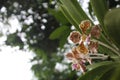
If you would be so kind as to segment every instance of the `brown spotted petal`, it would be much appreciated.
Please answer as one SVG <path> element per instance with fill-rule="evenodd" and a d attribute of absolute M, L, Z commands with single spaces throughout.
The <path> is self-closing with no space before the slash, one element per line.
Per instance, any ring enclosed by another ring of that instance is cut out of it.
<path fill-rule="evenodd" d="M 82 53 L 83 54 L 87 54 L 88 53 L 88 49 L 86 47 L 83 43 L 82 41 L 81 44 L 76 47 L 78 48 L 76 48 L 78 52 Z"/>
<path fill-rule="evenodd" d="M 75 60 L 79 60 L 81 58 L 79 53 L 77 51 L 75 46 L 72 50 L 72 52 L 67 53 L 66 56 L 68 59 L 73 60 L 74 59 Z"/>
<path fill-rule="evenodd" d="M 75 59 L 80 59 L 81 57 L 80 58 L 80 54 L 76 49 L 76 48 L 75 46 L 72 50 L 73 55 Z"/>
<path fill-rule="evenodd" d="M 89 47 L 90 52 L 93 53 L 97 53 L 98 46 L 98 42 L 95 42 L 91 41 Z"/>
<path fill-rule="evenodd" d="M 83 20 L 79 26 L 83 33 L 86 33 L 86 30 L 91 26 L 91 22 L 88 20 L 84 20 L 84 22 Z"/>
<path fill-rule="evenodd" d="M 66 54 L 66 57 L 71 60 L 74 58 L 73 54 L 69 52 L 69 53 Z"/>
<path fill-rule="evenodd" d="M 94 37 L 99 38 L 101 31 L 100 27 L 98 26 L 100 25 L 96 25 L 92 27 L 94 28 L 91 29 L 91 35 Z"/>
<path fill-rule="evenodd" d="M 69 37 L 72 42 L 75 43 L 79 43 L 81 36 L 79 32 L 78 31 L 74 31 L 70 33 L 70 37 Z"/>

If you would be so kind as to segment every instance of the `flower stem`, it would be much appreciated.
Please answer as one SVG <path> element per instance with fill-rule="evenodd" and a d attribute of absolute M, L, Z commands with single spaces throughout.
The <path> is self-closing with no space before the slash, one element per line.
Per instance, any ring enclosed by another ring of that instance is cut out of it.
<path fill-rule="evenodd" d="M 111 45 L 111 41 L 108 40 L 105 36 L 106 35 L 101 34 L 101 35 L 103 38 L 108 44 L 109 45 L 113 47 L 117 50 L 119 49 L 112 43 Z"/>
<path fill-rule="evenodd" d="M 105 57 L 89 57 L 92 59 L 99 59 L 104 60 L 108 59 L 108 56 L 103 56 Z"/>
<path fill-rule="evenodd" d="M 98 43 L 99 44 L 109 49 L 115 53 L 120 57 L 120 55 L 118 51 L 112 47 L 100 41 L 94 39 L 91 41 L 97 41 Z"/>

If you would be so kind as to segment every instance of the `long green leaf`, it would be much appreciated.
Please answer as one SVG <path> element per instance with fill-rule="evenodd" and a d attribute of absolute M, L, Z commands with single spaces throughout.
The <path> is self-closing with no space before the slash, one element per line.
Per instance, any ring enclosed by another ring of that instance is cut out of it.
<path fill-rule="evenodd" d="M 79 25 L 82 20 L 89 19 L 88 17 L 83 10 L 77 1 L 78 0 L 60 0 L 62 4 L 61 3 L 62 7 L 61 5 L 62 11 L 63 13 L 64 11 L 64 15 L 67 16 L 67 20 L 68 18 L 71 23 L 75 22 L 73 23 L 75 23 L 75 26 L 77 23 L 77 26 L 74 27 L 77 27 L 75 28 L 79 30 Z M 69 18 L 69 17 L 70 17 L 71 18 Z M 73 22 L 72 22 L 72 21 L 73 21 Z M 73 25 L 74 25 L 74 24 L 73 24 Z"/>
<path fill-rule="evenodd" d="M 114 66 L 115 65 L 112 69 L 109 70 L 100 77 L 99 80 L 119 80 L 120 78 L 120 63 L 118 61 L 117 65 L 115 62 Z"/>
<path fill-rule="evenodd" d="M 56 10 L 49 8 L 48 10 L 50 14 L 54 15 L 57 20 L 63 24 L 67 24 L 68 22 L 68 21 L 65 17 L 60 10 Z"/>
<path fill-rule="evenodd" d="M 71 0 L 71 1 L 74 6 L 78 12 L 81 17 L 83 17 L 83 19 L 89 19 L 90 20 L 88 16 L 84 11 L 77 0 Z M 64 0 L 64 1 L 65 1 L 66 0 Z M 69 0 L 69 1 L 70 1 L 70 0 Z"/>
<path fill-rule="evenodd" d="M 108 61 L 102 61 L 104 62 L 94 63 L 92 65 L 88 65 L 87 68 L 90 69 L 88 68 L 94 69 L 95 68 L 106 64 L 107 65 L 112 63 L 114 62 Z"/>
<path fill-rule="evenodd" d="M 71 30 L 70 29 L 66 29 L 68 30 L 65 30 L 63 34 L 61 35 L 59 43 L 59 47 L 62 48 L 63 48 L 64 45 L 67 41 L 67 39 L 70 34 Z"/>
<path fill-rule="evenodd" d="M 84 75 L 79 78 L 78 80 L 96 80 L 104 73 L 110 69 L 111 69 L 111 67 L 107 65 L 103 65 L 103 66 L 98 67 L 88 72 Z"/>
<path fill-rule="evenodd" d="M 84 18 L 84 17 L 80 15 L 75 6 L 72 2 L 72 0 L 60 0 L 63 5 L 65 6 L 68 11 L 73 17 L 73 19 L 74 17 L 76 21 L 79 26 L 80 20 L 81 22 Z M 75 1 L 76 0 L 74 0 L 74 1 Z"/>
<path fill-rule="evenodd" d="M 51 33 L 49 38 L 52 39 L 56 39 L 60 38 L 63 33 L 69 29 L 69 27 L 67 26 L 62 26 L 60 27 L 59 27 Z"/>
<path fill-rule="evenodd" d="M 114 67 L 114 65 L 110 64 L 106 65 L 103 65 L 96 68 L 86 73 L 84 73 L 86 74 L 82 76 L 77 80 L 97 80 L 106 72 Z"/>
<path fill-rule="evenodd" d="M 118 64 L 116 65 L 118 65 L 116 69 L 115 67 L 115 70 L 113 74 L 111 79 L 109 80 L 119 80 L 120 78 L 120 63 Z"/>
<path fill-rule="evenodd" d="M 91 5 L 96 16 L 102 26 L 103 29 L 105 29 L 104 25 L 103 24 L 103 20 L 105 15 L 108 10 L 107 4 L 106 0 L 90 0 Z"/>
<path fill-rule="evenodd" d="M 106 27 L 107 25 L 107 31 L 112 41 L 113 40 L 114 41 L 116 45 L 120 48 L 120 37 L 119 39 L 120 35 L 120 8 L 114 8 L 116 9 L 111 9 L 111 11 L 108 11 L 106 15 L 105 14 L 104 23 Z"/>
<path fill-rule="evenodd" d="M 61 5 L 60 8 L 62 12 L 71 24 L 72 24 L 77 28 L 79 28 L 78 25 L 73 19 L 70 15 L 68 11 L 67 10 L 64 5 Z"/>
<path fill-rule="evenodd" d="M 114 66 L 113 68 L 108 70 L 107 72 L 103 73 L 104 74 L 100 76 L 99 79 L 100 80 L 111 80 L 111 78 L 113 74 L 113 73 L 115 70 Z"/>

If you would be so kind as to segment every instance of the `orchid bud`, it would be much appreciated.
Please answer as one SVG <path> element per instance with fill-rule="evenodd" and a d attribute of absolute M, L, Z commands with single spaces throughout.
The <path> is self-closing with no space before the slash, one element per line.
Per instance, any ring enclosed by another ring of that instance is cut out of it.
<path fill-rule="evenodd" d="M 93 26 L 93 28 L 91 30 L 91 36 L 98 38 L 99 38 L 101 31 L 100 27 L 97 25 Z"/>
<path fill-rule="evenodd" d="M 86 30 L 91 26 L 91 22 L 89 20 L 85 20 L 81 22 L 79 26 L 83 33 L 86 33 Z"/>

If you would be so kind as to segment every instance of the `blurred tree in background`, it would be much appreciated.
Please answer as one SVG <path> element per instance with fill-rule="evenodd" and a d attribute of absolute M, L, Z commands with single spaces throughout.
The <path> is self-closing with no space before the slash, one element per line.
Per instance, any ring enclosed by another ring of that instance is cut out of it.
<path fill-rule="evenodd" d="M 62 63 L 63 57 L 64 57 L 63 54 L 60 54 L 61 50 L 63 46 L 67 41 L 67 37 L 69 34 L 71 30 L 70 29 L 70 25 L 71 25 L 63 15 L 58 9 L 57 1 L 55 0 L 22 0 L 24 1 L 16 0 L 2 0 L 4 1 L 0 1 L 0 9 L 5 8 L 6 10 L 6 12 L 1 12 L 1 22 L 10 24 L 8 22 L 9 18 L 13 16 L 17 17 L 17 18 L 22 26 L 21 25 L 21 30 L 15 30 L 17 31 L 13 33 L 7 32 L 7 36 L 6 45 L 15 46 L 19 46 L 21 50 L 25 50 L 26 48 L 32 50 L 35 54 L 36 56 L 30 61 L 35 62 L 37 63 L 32 66 L 32 69 L 35 75 L 38 79 L 39 80 L 54 80 L 58 79 L 60 80 L 72 78 L 74 76 L 71 76 L 72 74 L 75 75 L 74 73 L 70 73 L 69 71 L 63 72 L 63 73 L 58 70 L 55 69 L 56 63 Z M 57 30 L 52 34 L 50 38 L 50 34 L 55 30 Z M 56 37 L 51 37 L 54 36 L 54 33 L 56 34 Z M 64 52 L 62 49 L 62 53 Z M 18 26 L 13 26 L 16 27 Z M 56 53 L 59 52 L 58 54 Z M 24 37 L 24 41 L 23 39 Z M 64 34 L 65 33 L 67 34 Z"/>
<path fill-rule="evenodd" d="M 8 20 L 5 20 L 13 16 L 16 16 L 19 21 L 21 25 L 21 30 L 17 30 L 16 32 L 12 33 L 11 34 L 8 30 L 7 36 L 6 45 L 15 46 L 19 46 L 21 50 L 25 50 L 26 48 L 31 50 L 35 53 L 35 57 L 30 61 L 33 62 L 37 62 L 32 66 L 31 70 L 32 69 L 35 75 L 38 79 L 39 80 L 75 80 L 79 77 L 78 76 L 75 71 L 71 71 L 70 66 L 62 70 L 56 69 L 55 68 L 56 64 L 60 63 L 62 67 L 68 65 L 64 60 L 64 54 L 67 48 L 65 45 L 70 43 L 67 43 L 67 38 L 72 30 L 72 24 L 74 24 L 74 21 L 71 25 L 59 9 L 59 5 L 57 0 L 13 0 L 1 0 L 0 3 L 0 9 L 5 8 L 6 10 L 6 12 L 0 12 L 0 21 L 4 23 L 7 23 Z M 116 7 L 120 2 L 119 0 L 118 1 L 114 0 L 107 0 L 107 5 L 110 8 Z M 93 10 L 91 7 L 91 5 L 89 3 L 88 9 L 90 14 L 94 17 Z M 103 51 L 103 50 L 101 47 L 101 51 Z M 108 51 L 107 49 L 106 52 Z"/>

